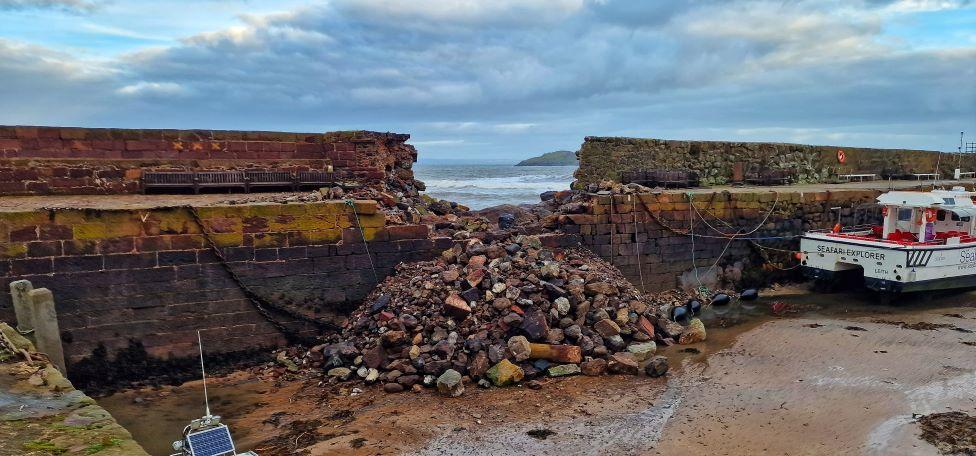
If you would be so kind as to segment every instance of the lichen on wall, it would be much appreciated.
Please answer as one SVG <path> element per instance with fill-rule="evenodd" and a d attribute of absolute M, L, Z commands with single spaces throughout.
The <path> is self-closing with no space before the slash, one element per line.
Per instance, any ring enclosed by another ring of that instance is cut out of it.
<path fill-rule="evenodd" d="M 657 169 L 668 170 L 684 169 L 697 171 L 703 185 L 718 185 L 730 183 L 735 163 L 741 162 L 745 170 L 790 170 L 798 183 L 821 183 L 833 180 L 842 174 L 876 174 L 879 178 L 908 175 L 914 173 L 933 173 L 937 166 L 942 176 L 951 176 L 954 168 L 959 167 L 964 170 L 976 170 L 976 156 L 969 154 L 961 155 L 919 150 L 860 148 L 840 146 L 821 146 L 781 143 L 713 141 L 693 141 L 608 137 L 586 137 L 579 153 L 580 165 L 575 174 L 577 188 L 604 180 L 619 180 L 622 172 Z M 842 150 L 844 157 L 843 164 L 837 156 Z"/>

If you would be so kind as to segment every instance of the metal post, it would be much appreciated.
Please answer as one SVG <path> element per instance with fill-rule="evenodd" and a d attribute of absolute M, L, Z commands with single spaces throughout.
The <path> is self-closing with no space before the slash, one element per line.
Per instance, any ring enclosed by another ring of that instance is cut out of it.
<path fill-rule="evenodd" d="M 16 330 L 22 334 L 27 334 L 34 330 L 34 322 L 32 308 L 33 307 L 28 293 L 34 289 L 31 282 L 27 280 L 19 280 L 9 283 L 16 319 Z"/>
<path fill-rule="evenodd" d="M 31 290 L 28 294 L 33 306 L 33 318 L 35 329 L 35 340 L 38 351 L 46 354 L 53 364 L 60 370 L 62 374 L 66 374 L 66 368 L 56 311 L 52 292 L 45 288 Z"/>

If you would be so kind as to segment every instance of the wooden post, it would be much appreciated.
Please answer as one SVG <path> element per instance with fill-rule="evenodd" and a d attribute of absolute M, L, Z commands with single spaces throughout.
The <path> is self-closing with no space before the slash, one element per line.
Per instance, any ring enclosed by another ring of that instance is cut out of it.
<path fill-rule="evenodd" d="M 10 283 L 9 285 L 16 318 L 16 330 L 22 334 L 28 333 L 34 330 L 34 323 L 32 307 L 33 307 L 28 293 L 34 289 L 31 282 L 27 280 L 19 280 Z"/>
<path fill-rule="evenodd" d="M 66 374 L 66 367 L 57 316 L 52 292 L 45 288 L 31 290 L 29 294 L 33 307 L 33 318 L 35 330 L 35 340 L 38 351 L 46 354 L 53 364 L 60 370 L 62 374 Z"/>

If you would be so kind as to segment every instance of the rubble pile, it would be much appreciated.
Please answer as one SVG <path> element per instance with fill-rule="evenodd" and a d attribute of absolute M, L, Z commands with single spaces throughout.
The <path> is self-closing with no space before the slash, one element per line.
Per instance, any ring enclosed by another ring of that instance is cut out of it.
<path fill-rule="evenodd" d="M 688 298 L 674 293 L 651 299 L 640 294 L 616 269 L 586 250 L 544 247 L 539 236 L 518 235 L 490 243 L 474 238 L 456 244 L 437 260 L 399 265 L 396 273 L 379 286 L 350 317 L 343 330 L 327 343 L 309 349 L 302 363 L 325 371 L 333 381 L 361 380 L 367 383 L 381 383 L 387 393 L 433 386 L 446 396 L 462 395 L 465 383 L 476 382 L 481 386 L 505 386 L 546 376 L 599 375 L 605 373 L 663 375 L 668 370 L 667 359 L 656 355 L 657 344 L 702 340 L 705 328 L 695 319 L 686 327 L 668 320 L 668 310 Z"/>

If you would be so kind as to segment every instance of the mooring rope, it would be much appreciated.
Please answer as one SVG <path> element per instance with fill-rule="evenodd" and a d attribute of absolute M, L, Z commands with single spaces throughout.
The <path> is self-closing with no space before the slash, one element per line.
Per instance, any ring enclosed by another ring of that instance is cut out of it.
<path fill-rule="evenodd" d="M 364 248 L 373 274 L 375 284 L 379 283 L 378 275 L 368 248 L 368 244 L 356 209 L 354 200 L 349 199 L 345 200 L 345 204 L 351 207 L 362 239 Z"/>
<path fill-rule="evenodd" d="M 615 266 L 614 261 L 614 250 L 613 246 L 614 244 L 613 240 L 616 229 L 616 225 L 613 219 L 614 214 L 613 213 L 615 201 L 614 195 L 612 193 L 610 196 L 609 220 L 610 230 L 610 263 Z"/>
<path fill-rule="evenodd" d="M 242 281 L 236 272 L 229 265 L 220 247 L 216 244 L 195 207 L 188 205 L 180 207 L 187 209 L 200 230 L 210 249 L 217 257 L 222 267 L 229 275 L 231 279 L 239 288 L 256 309 L 260 315 L 291 340 L 302 342 L 310 341 L 312 339 L 297 336 L 283 324 L 273 317 L 267 308 L 277 311 L 295 319 L 312 324 L 318 327 L 331 330 L 340 330 L 339 326 L 333 323 L 310 317 L 286 307 L 275 304 L 256 293 Z"/>
<path fill-rule="evenodd" d="M 629 198 L 632 202 L 632 209 L 634 224 L 634 239 L 636 247 L 637 263 L 642 293 L 646 291 L 642 272 L 643 266 L 640 256 L 640 246 L 638 225 L 636 207 L 636 203 L 633 199 L 633 195 L 629 195 Z"/>

